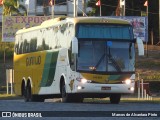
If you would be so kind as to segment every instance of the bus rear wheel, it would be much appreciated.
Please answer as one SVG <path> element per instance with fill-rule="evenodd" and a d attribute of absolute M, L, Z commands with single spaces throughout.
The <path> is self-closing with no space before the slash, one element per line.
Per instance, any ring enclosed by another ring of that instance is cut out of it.
<path fill-rule="evenodd" d="M 32 99 L 31 88 L 30 84 L 29 86 L 26 86 L 25 91 L 24 98 L 25 102 L 30 102 Z"/>
<path fill-rule="evenodd" d="M 121 94 L 111 94 L 110 97 L 110 103 L 113 104 L 119 104 L 121 98 Z"/>
<path fill-rule="evenodd" d="M 45 98 L 44 100 L 44 97 L 37 95 L 32 95 L 31 88 L 30 84 L 29 86 L 27 86 L 25 90 L 24 101 L 27 102 L 44 102 Z"/>

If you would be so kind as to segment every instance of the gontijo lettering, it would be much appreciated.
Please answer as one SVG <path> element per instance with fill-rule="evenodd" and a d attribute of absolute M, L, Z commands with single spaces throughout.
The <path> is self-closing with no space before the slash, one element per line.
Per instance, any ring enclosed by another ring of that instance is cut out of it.
<path fill-rule="evenodd" d="M 26 60 L 26 66 L 36 65 L 40 65 L 41 63 L 41 56 L 34 56 L 30 57 L 27 57 Z"/>

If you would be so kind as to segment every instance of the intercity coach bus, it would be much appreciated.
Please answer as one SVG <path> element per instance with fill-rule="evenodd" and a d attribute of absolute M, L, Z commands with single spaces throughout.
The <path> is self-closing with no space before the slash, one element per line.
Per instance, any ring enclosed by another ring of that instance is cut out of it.
<path fill-rule="evenodd" d="M 134 92 L 135 78 L 135 44 L 137 40 L 138 50 L 139 48 L 139 56 L 144 54 L 143 42 L 139 39 L 134 39 L 133 29 L 129 22 L 125 21 L 125 20 L 101 17 L 86 17 L 68 18 L 60 17 L 55 19 L 47 20 L 40 25 L 35 27 L 19 30 L 16 34 L 15 39 L 14 66 L 14 82 L 15 94 L 24 96 L 25 101 L 39 101 L 43 102 L 46 98 L 52 98 L 57 97 L 61 98 L 62 102 L 83 102 L 83 98 L 102 98 L 109 97 L 111 103 L 118 104 L 121 98 L 121 94 L 132 93 Z"/>

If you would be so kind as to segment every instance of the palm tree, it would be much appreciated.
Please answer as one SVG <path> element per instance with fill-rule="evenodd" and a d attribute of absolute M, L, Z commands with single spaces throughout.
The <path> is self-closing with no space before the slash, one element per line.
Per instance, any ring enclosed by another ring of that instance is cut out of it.
<path fill-rule="evenodd" d="M 4 0 L 4 4 L 3 2 L 4 7 L 3 11 L 3 15 L 7 16 L 8 15 L 12 16 L 13 15 L 27 15 L 27 11 L 26 7 L 20 4 L 19 5 L 19 0 Z"/>

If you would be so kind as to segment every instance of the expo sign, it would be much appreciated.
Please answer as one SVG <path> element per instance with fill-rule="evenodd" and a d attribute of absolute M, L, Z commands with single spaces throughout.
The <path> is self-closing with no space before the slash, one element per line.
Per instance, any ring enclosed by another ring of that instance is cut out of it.
<path fill-rule="evenodd" d="M 27 17 L 22 16 L 18 16 L 16 17 L 15 18 L 15 23 L 37 23 L 37 24 L 41 23 L 46 20 L 52 18 L 50 17 L 41 16 L 43 17 L 34 16 L 36 17 L 31 16 Z"/>
<path fill-rule="evenodd" d="M 18 30 L 25 28 L 32 27 L 40 25 L 43 21 L 50 19 L 51 19 L 51 16 L 7 16 L 3 17 L 2 37 L 2 41 L 5 42 L 14 42 L 15 38 L 15 35 Z"/>

